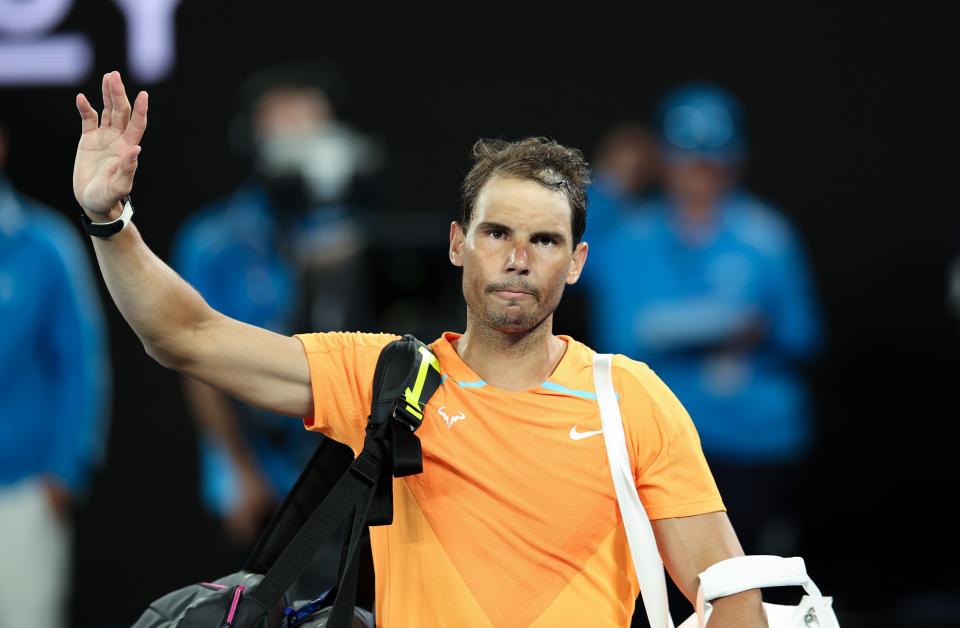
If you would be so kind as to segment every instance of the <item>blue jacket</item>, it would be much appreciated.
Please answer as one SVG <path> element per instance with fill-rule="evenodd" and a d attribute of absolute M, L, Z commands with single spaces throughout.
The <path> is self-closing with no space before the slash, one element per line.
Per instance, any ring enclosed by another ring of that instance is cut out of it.
<path fill-rule="evenodd" d="M 60 479 L 75 494 L 82 493 L 88 484 L 91 468 L 103 456 L 107 434 L 110 379 L 107 341 L 101 306 L 83 243 L 69 223 L 57 213 L 26 200 L 0 174 L 0 376 L 0 485 L 48 473 Z"/>
<path fill-rule="evenodd" d="M 692 416 L 708 455 L 744 462 L 773 462 L 797 459 L 807 451 L 812 435 L 808 395 L 796 362 L 813 355 L 820 341 L 821 323 L 802 250 L 791 228 L 778 213 L 745 192 L 732 193 L 717 206 L 717 222 L 711 236 L 696 245 L 681 240 L 674 218 L 675 213 L 668 200 L 656 199 L 635 207 L 617 206 L 606 188 L 591 189 L 591 212 L 595 201 L 602 217 L 585 235 L 591 245 L 584 278 L 590 295 L 592 337 L 599 350 L 623 353 L 648 363 L 674 391 Z M 765 330 L 761 343 L 746 350 L 732 350 L 729 344 L 759 319 Z"/>

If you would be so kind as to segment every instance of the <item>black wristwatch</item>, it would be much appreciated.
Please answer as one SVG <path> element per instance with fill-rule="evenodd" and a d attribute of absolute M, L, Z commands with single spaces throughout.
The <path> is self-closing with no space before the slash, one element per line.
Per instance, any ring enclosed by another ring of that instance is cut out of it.
<path fill-rule="evenodd" d="M 133 204 L 130 195 L 125 195 L 121 201 L 123 205 L 123 210 L 119 217 L 112 221 L 104 223 L 94 223 L 81 208 L 81 213 L 82 223 L 85 230 L 89 235 L 101 238 L 109 238 L 123 230 L 130 221 L 134 212 Z"/>

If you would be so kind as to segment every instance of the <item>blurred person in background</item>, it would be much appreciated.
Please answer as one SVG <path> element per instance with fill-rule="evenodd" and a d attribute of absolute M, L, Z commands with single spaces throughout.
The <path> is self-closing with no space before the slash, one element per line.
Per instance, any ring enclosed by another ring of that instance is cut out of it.
<path fill-rule="evenodd" d="M 637 122 L 621 122 L 608 129 L 600 139 L 593 155 L 593 179 L 587 190 L 590 214 L 584 238 L 588 242 L 592 242 L 616 230 L 623 217 L 636 211 L 646 199 L 657 193 L 660 184 L 661 168 L 659 152 L 655 137 L 647 127 Z M 586 324 L 591 309 L 589 287 L 585 281 L 574 285 L 570 288 L 558 321 L 563 328 L 576 330 L 575 336 L 589 336 Z"/>
<path fill-rule="evenodd" d="M 804 379 L 798 367 L 813 355 L 820 343 L 821 323 L 801 245 L 789 224 L 780 213 L 738 184 L 745 155 L 741 107 L 727 91 L 708 84 L 691 84 L 672 91 L 663 101 L 658 115 L 664 172 L 664 194 L 591 231 L 591 264 L 586 267 L 592 307 L 590 326 L 598 350 L 620 352 L 649 363 L 683 401 L 695 423 L 732 520 L 747 554 L 795 554 L 801 525 L 796 515 L 798 476 L 812 441 L 811 409 Z"/>
<path fill-rule="evenodd" d="M 102 311 L 82 241 L 66 219 L 18 193 L 4 173 L 8 152 L 7 135 L 0 126 L 0 320 L 4 321 L 0 332 L 0 627 L 58 628 L 64 625 L 69 588 L 72 526 L 72 507 L 88 488 L 92 466 L 102 458 L 106 438 L 109 386 L 108 348 Z"/>
<path fill-rule="evenodd" d="M 233 146 L 249 165 L 248 180 L 228 196 L 190 218 L 179 233 L 174 249 L 174 266 L 212 306 L 238 320 L 285 334 L 304 328 L 359 330 L 367 326 L 370 306 L 363 265 L 362 212 L 353 202 L 358 185 L 370 180 L 381 160 L 377 144 L 336 117 L 336 104 L 344 90 L 335 72 L 320 63 L 267 69 L 250 77 L 240 89 L 240 106 L 231 128 Z M 239 553 L 247 551 L 316 448 L 317 440 L 304 437 L 302 426 L 235 401 L 201 382 L 185 377 L 184 386 L 189 407 L 203 429 L 201 464 L 203 501 L 222 520 Z"/>
<path fill-rule="evenodd" d="M 604 233 L 615 228 L 620 215 L 634 209 L 654 192 L 659 182 L 661 171 L 659 152 L 654 136 L 645 126 L 634 122 L 623 122 L 609 129 L 601 139 L 595 152 L 593 165 L 594 179 L 588 190 L 590 209 L 590 219 L 587 234 L 588 242 L 591 232 Z"/>

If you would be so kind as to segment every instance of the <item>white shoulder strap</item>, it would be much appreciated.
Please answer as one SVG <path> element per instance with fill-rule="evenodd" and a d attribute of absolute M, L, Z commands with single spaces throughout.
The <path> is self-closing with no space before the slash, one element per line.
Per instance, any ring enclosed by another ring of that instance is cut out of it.
<path fill-rule="evenodd" d="M 594 358 L 594 382 L 600 409 L 603 432 L 609 464 L 634 566 L 636 571 L 649 623 L 652 628 L 673 628 L 674 624 L 669 613 L 664 570 L 651 525 L 637 492 L 628 453 L 621 415 L 613 386 L 611 370 L 612 358 L 611 354 L 596 354 Z"/>

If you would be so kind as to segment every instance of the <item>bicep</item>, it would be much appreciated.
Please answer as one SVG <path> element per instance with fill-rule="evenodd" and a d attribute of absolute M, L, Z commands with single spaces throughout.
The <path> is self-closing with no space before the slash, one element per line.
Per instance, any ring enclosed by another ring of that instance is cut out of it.
<path fill-rule="evenodd" d="M 285 336 L 241 322 L 218 313 L 214 313 L 192 330 L 191 349 L 184 363 L 176 366 L 177 370 L 206 383 L 241 401 L 275 413 L 297 417 L 307 416 L 313 411 L 313 397 L 310 382 L 310 373 L 303 345 L 295 337 Z"/>
<path fill-rule="evenodd" d="M 715 563 L 730 558 L 743 555 L 742 549 L 726 513 L 722 512 L 714 512 L 700 515 L 655 520 L 651 522 L 661 556 L 669 574 L 682 593 L 693 603 L 697 596 L 699 574 Z"/>

